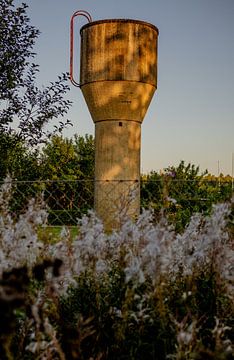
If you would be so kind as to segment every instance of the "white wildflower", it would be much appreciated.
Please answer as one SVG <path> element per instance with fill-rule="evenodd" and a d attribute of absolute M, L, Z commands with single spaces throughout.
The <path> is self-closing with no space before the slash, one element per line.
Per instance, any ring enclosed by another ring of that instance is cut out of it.
<path fill-rule="evenodd" d="M 141 267 L 141 259 L 135 256 L 130 252 L 126 255 L 125 259 L 127 263 L 127 265 L 124 270 L 125 274 L 125 280 L 127 283 L 132 280 L 134 282 L 132 283 L 140 284 L 144 283 L 145 279 L 145 277 Z"/>

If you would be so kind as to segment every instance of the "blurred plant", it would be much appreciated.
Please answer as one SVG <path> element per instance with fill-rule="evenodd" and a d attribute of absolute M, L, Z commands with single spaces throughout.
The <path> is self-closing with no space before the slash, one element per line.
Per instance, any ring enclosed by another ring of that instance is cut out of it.
<path fill-rule="evenodd" d="M 92 212 L 82 218 L 78 225 L 78 235 L 75 240 L 71 240 L 69 229 L 64 228 L 61 233 L 61 240 L 50 244 L 38 241 L 38 227 L 45 226 L 47 217 L 42 199 L 31 200 L 26 211 L 16 221 L 11 215 L 8 206 L 13 190 L 8 178 L 0 191 L 0 248 L 1 268 L 0 295 L 1 315 L 3 320 L 0 330 L 0 351 L 1 359 L 112 359 L 151 359 L 162 360 L 167 358 L 178 359 L 209 359 L 230 360 L 233 355 L 231 331 L 234 311 L 233 306 L 233 239 L 227 229 L 227 221 L 230 211 L 230 204 L 215 205 L 211 216 L 195 215 L 182 234 L 177 234 L 164 216 L 156 223 L 153 222 L 153 212 L 149 210 L 143 212 L 134 224 L 129 218 L 122 225 L 120 229 L 109 234 L 105 233 L 103 225 Z"/>

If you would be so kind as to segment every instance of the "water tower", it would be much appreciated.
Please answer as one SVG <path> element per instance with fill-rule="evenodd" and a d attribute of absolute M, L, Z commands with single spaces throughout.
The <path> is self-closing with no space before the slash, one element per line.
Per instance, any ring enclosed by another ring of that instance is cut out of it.
<path fill-rule="evenodd" d="M 97 214 L 104 222 L 106 229 L 112 229 L 119 226 L 121 211 L 125 212 L 128 217 L 135 218 L 140 212 L 140 159 L 141 137 L 141 125 L 154 93 L 157 87 L 157 49 L 158 29 L 153 25 L 143 21 L 128 19 L 113 19 L 93 21 L 88 13 L 84 11 L 76 11 L 71 20 L 71 66 L 70 77 L 73 84 L 80 87 L 95 125 L 95 202 L 94 207 Z M 74 18 L 79 15 L 83 15 L 90 21 L 80 29 L 81 40 L 80 63 L 80 84 L 75 81 L 73 75 L 73 34 Z"/>

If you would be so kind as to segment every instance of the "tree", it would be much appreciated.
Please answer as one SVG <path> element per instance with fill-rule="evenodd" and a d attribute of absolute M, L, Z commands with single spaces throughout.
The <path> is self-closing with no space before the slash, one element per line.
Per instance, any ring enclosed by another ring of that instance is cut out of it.
<path fill-rule="evenodd" d="M 54 136 L 47 143 L 42 150 L 42 154 L 40 158 L 40 167 L 43 180 L 49 180 L 49 182 L 45 182 L 46 185 L 44 193 L 45 198 L 51 210 L 50 212 L 49 221 L 58 224 L 72 223 L 76 224 L 77 219 L 89 209 L 93 208 L 94 186 L 94 139 L 92 135 L 85 135 L 84 137 L 75 135 L 74 139 L 68 139 L 61 136 Z"/>
<path fill-rule="evenodd" d="M 156 217 L 163 212 L 167 215 L 169 220 L 174 224 L 177 231 L 182 231 L 187 224 L 194 213 L 202 213 L 208 216 L 214 203 L 225 201 L 229 200 L 232 196 L 231 181 L 224 180 L 209 176 L 206 171 L 200 174 L 199 167 L 192 164 L 181 161 L 177 167 L 171 166 L 167 168 L 160 174 L 153 172 L 146 176 L 142 176 L 141 193 L 141 203 L 144 208 L 152 208 Z"/>
<path fill-rule="evenodd" d="M 74 135 L 74 139 L 69 139 L 57 135 L 52 137 L 45 145 L 42 150 L 42 153 L 40 159 L 41 165 L 41 172 L 43 179 L 58 180 L 56 179 L 65 180 L 84 180 L 93 179 L 94 173 L 94 139 L 92 135 L 87 135 L 83 136 Z"/>
<path fill-rule="evenodd" d="M 66 125 L 70 124 L 69 120 L 61 120 L 50 130 L 46 129 L 47 123 L 65 116 L 72 102 L 64 98 L 69 88 L 67 81 L 67 74 L 63 74 L 59 76 L 57 81 L 51 82 L 49 86 L 39 89 L 36 85 L 36 77 L 39 67 L 32 61 L 35 56 L 33 48 L 40 31 L 30 24 L 30 20 L 27 14 L 27 5 L 23 3 L 21 6 L 16 7 L 13 0 L 0 0 L 0 133 L 6 133 L 14 136 L 14 140 L 25 141 L 33 146 L 43 142 L 53 134 L 59 131 L 61 132 Z M 11 125 L 17 123 L 17 129 Z"/>
<path fill-rule="evenodd" d="M 40 176 L 40 168 L 38 162 L 38 151 L 36 150 L 31 151 L 31 149 L 26 146 L 24 142 L 19 140 L 14 134 L 2 133 L 0 131 L 0 152 L 1 156 L 0 163 L 0 181 L 4 180 L 7 174 L 11 174 L 13 179 L 17 179 L 21 181 L 27 180 L 28 181 L 38 179 Z"/>
<path fill-rule="evenodd" d="M 89 209 L 93 208 L 94 188 L 94 139 L 92 135 L 76 136 L 70 139 L 57 135 L 51 137 L 40 151 L 33 151 L 17 138 L 15 142 L 14 134 L 0 134 L 0 153 L 4 152 L 7 156 L 3 158 L 0 164 L 0 181 L 4 179 L 3 174 L 10 172 L 13 178 L 20 181 L 14 182 L 14 196 L 12 199 L 11 210 L 18 214 L 27 203 L 28 199 L 35 196 L 43 191 L 45 201 L 49 207 L 49 222 L 60 225 L 69 224 L 76 224 L 78 218 Z"/>
<path fill-rule="evenodd" d="M 150 173 L 146 175 L 142 175 L 141 180 L 141 207 L 147 209 L 145 208 L 150 208 L 154 210 L 155 214 L 160 212 L 163 206 L 163 179 L 161 175 L 154 171 L 151 171 Z"/>
<path fill-rule="evenodd" d="M 206 193 L 202 193 L 200 187 L 202 180 L 207 173 L 206 171 L 199 175 L 200 167 L 190 163 L 186 165 L 184 161 L 181 161 L 177 167 L 172 166 L 165 169 L 164 174 L 164 204 L 170 220 L 174 222 L 177 230 L 182 231 L 187 224 L 194 213 L 203 212 L 207 212 L 210 207 L 207 207 L 206 198 Z"/>
<path fill-rule="evenodd" d="M 81 178 L 86 179 L 92 179 L 94 178 L 95 158 L 95 148 L 94 139 L 92 135 L 85 134 L 85 136 L 79 136 L 75 135 L 74 140 L 74 146 L 77 159 L 77 163 L 79 164 L 79 169 L 81 174 Z"/>

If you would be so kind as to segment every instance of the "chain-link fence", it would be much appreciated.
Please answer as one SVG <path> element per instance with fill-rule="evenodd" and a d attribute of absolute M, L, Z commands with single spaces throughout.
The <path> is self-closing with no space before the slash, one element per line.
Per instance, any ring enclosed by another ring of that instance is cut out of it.
<path fill-rule="evenodd" d="M 213 203 L 225 201 L 231 198 L 233 193 L 233 185 L 232 181 L 227 181 L 220 182 L 216 180 L 211 181 L 198 179 L 194 180 L 180 180 L 161 177 L 157 180 L 147 179 L 140 182 L 114 181 L 102 182 L 102 190 L 107 189 L 102 194 L 103 198 L 100 202 L 98 206 L 103 208 L 103 212 L 107 211 L 107 204 L 117 200 L 119 209 L 118 211 L 124 215 L 124 207 L 131 206 L 128 202 L 132 200 L 136 202 L 133 191 L 127 199 L 123 198 L 127 188 L 137 188 L 140 200 L 140 208 L 151 208 L 156 216 L 165 210 L 170 218 L 178 222 L 187 222 L 192 213 L 197 212 L 208 213 Z M 88 179 L 84 180 L 60 180 L 16 181 L 12 180 L 12 197 L 10 203 L 10 209 L 15 218 L 26 209 L 29 199 L 43 194 L 44 200 L 48 208 L 48 225 L 58 226 L 65 225 L 73 226 L 77 224 L 77 219 L 80 218 L 90 210 L 94 208 L 94 193 L 95 186 L 100 188 L 100 180 L 98 183 L 93 180 Z M 120 200 L 116 199 L 115 193 L 119 194 Z M 124 190 L 115 192 L 118 187 Z"/>
<path fill-rule="evenodd" d="M 26 210 L 29 200 L 42 195 L 48 211 L 48 225 L 75 225 L 78 218 L 82 217 L 82 215 L 88 212 L 88 210 L 93 208 L 94 198 L 94 180 L 81 180 L 77 181 L 65 180 L 39 180 L 37 181 L 11 181 L 12 191 L 12 196 L 10 202 L 10 210 L 14 217 L 17 217 L 18 215 Z"/>

